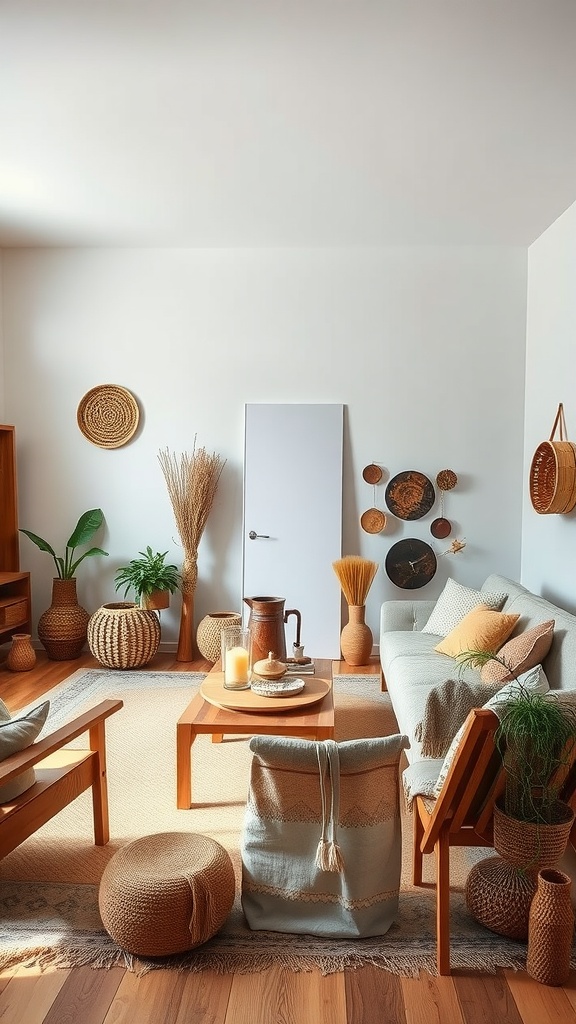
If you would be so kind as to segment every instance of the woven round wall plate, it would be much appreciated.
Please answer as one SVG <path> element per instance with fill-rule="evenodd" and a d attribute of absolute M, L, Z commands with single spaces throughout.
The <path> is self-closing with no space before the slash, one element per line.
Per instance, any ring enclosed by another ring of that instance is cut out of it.
<path fill-rule="evenodd" d="M 118 385 L 107 384 L 94 387 L 84 395 L 79 404 L 77 412 L 77 420 L 79 428 L 88 441 L 100 447 L 109 449 L 121 447 L 131 439 L 137 430 L 140 415 L 138 403 L 130 391 Z"/>

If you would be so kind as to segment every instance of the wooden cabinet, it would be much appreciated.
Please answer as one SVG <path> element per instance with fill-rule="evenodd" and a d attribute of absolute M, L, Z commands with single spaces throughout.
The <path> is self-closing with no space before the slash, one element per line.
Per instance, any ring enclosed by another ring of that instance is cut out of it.
<path fill-rule="evenodd" d="M 13 426 L 0 425 L 0 644 L 6 643 L 15 632 L 29 632 L 31 623 L 30 573 L 19 572 L 19 547 L 15 431 Z"/>

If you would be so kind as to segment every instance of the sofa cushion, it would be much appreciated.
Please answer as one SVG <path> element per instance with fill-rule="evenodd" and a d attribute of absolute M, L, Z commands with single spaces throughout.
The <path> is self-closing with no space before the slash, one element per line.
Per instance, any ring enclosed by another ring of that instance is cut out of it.
<path fill-rule="evenodd" d="M 550 649 L 553 639 L 555 620 L 550 619 L 509 639 L 498 651 L 498 660 L 492 660 L 483 665 L 481 671 L 481 677 L 484 683 L 500 682 L 504 683 L 514 678 L 518 675 L 543 662 Z"/>
<path fill-rule="evenodd" d="M 494 611 L 483 604 L 468 613 L 462 620 L 434 649 L 438 652 L 456 658 L 465 651 L 488 651 L 496 653 L 512 632 L 518 621 L 519 615 Z"/>
<path fill-rule="evenodd" d="M 481 604 L 498 611 L 505 602 L 507 595 L 505 591 L 491 593 L 487 591 L 474 590 L 458 583 L 449 577 L 444 588 L 438 599 L 430 617 L 421 632 L 435 634 L 439 636 L 446 637 L 471 610 Z"/>

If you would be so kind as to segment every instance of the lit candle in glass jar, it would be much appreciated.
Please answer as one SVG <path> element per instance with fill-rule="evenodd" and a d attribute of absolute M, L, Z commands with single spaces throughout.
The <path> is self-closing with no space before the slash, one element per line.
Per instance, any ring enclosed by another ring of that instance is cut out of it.
<path fill-rule="evenodd" d="M 245 687 L 249 680 L 249 653 L 247 649 L 236 646 L 225 651 L 225 663 L 224 667 L 225 685 L 229 687 Z"/>

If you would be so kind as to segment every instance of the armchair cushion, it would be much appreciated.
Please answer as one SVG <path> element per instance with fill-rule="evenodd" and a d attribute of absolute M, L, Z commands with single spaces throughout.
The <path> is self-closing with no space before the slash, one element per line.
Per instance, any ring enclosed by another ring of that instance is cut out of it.
<path fill-rule="evenodd" d="M 0 700 L 0 761 L 11 755 L 24 749 L 30 745 L 36 740 L 46 721 L 50 705 L 49 701 L 44 702 L 25 714 L 13 718 L 4 702 Z M 0 803 L 6 803 L 19 796 L 34 784 L 36 776 L 33 766 L 0 787 Z"/>

